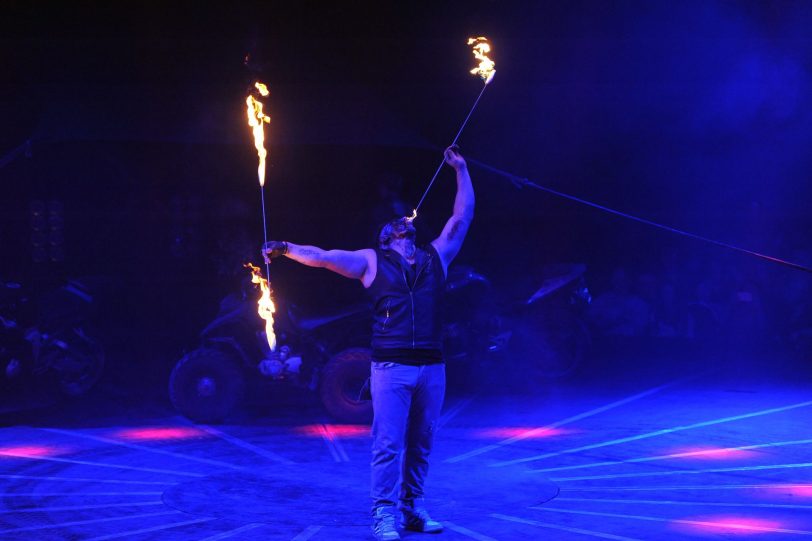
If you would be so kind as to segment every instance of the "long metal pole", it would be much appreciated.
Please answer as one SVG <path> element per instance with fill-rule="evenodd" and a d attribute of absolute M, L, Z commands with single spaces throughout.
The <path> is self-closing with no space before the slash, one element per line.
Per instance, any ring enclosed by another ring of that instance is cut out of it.
<path fill-rule="evenodd" d="M 473 105 L 469 111 L 450 146 L 456 145 L 460 137 L 472 114 L 476 108 L 489 83 L 485 83 L 482 88 Z M 445 163 L 445 156 L 443 156 L 440 163 L 430 181 L 420 200 L 414 209 L 413 217 L 417 217 L 417 212 L 422 204 Z"/>
<path fill-rule="evenodd" d="M 267 244 L 268 240 L 267 231 L 267 227 L 266 208 L 264 194 L 264 186 L 260 185 L 261 199 L 262 208 L 263 228 L 263 237 L 264 235 L 263 247 Z M 269 271 L 269 263 L 266 261 L 265 265 L 266 269 L 266 279 L 270 280 Z"/>

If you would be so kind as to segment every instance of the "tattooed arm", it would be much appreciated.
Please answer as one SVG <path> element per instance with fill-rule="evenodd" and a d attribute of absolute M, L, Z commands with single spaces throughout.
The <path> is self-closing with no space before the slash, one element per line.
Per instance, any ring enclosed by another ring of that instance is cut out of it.
<path fill-rule="evenodd" d="M 364 249 L 355 251 L 335 250 L 325 250 L 312 246 L 303 246 L 290 243 L 277 243 L 273 241 L 265 245 L 263 252 L 264 257 L 273 257 L 283 255 L 298 262 L 311 267 L 325 268 L 343 276 L 361 280 L 365 287 L 369 287 L 374 279 L 377 268 L 377 257 L 373 249 Z M 285 246 L 274 250 L 276 244 Z"/>
<path fill-rule="evenodd" d="M 440 257 L 445 271 L 459 251 L 473 218 L 475 201 L 473 187 L 466 163 L 462 156 L 458 153 L 455 147 L 449 147 L 445 152 L 446 163 L 452 166 L 456 172 L 457 190 L 453 210 L 453 214 L 446 224 L 440 236 L 432 242 Z"/>

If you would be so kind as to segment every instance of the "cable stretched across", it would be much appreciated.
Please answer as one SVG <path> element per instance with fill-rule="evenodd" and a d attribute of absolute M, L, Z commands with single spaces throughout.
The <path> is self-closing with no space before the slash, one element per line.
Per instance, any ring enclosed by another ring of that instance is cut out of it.
<path fill-rule="evenodd" d="M 543 186 L 531 181 L 527 178 L 518 176 L 471 158 L 466 158 L 467 162 L 474 164 L 481 168 L 511 180 L 518 187 L 529 187 L 591 207 L 605 212 L 679 235 L 687 237 L 729 249 L 798 270 L 812 273 L 812 268 L 796 263 L 764 254 L 728 243 L 720 241 L 675 228 L 636 216 Z"/>

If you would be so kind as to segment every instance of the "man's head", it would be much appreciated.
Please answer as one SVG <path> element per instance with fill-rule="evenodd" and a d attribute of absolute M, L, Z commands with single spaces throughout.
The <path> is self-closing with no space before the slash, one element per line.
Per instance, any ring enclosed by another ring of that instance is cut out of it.
<path fill-rule="evenodd" d="M 384 224 L 379 233 L 378 238 L 378 244 L 380 249 L 387 250 L 393 250 L 408 258 L 412 258 L 415 253 L 415 245 L 416 231 L 411 221 L 407 218 L 399 218 Z"/>

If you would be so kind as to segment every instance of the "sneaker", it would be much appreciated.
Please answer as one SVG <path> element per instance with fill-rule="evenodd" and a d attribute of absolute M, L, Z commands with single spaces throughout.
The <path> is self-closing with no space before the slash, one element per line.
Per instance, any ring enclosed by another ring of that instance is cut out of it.
<path fill-rule="evenodd" d="M 384 507 L 378 507 L 373 512 L 373 524 L 372 528 L 376 541 L 397 541 L 401 539 L 395 524 L 395 515 L 388 509 Z"/>
<path fill-rule="evenodd" d="M 414 508 L 402 508 L 403 518 L 402 525 L 404 529 L 411 531 L 426 533 L 438 533 L 443 531 L 443 524 L 432 519 L 424 508 L 420 507 Z"/>

